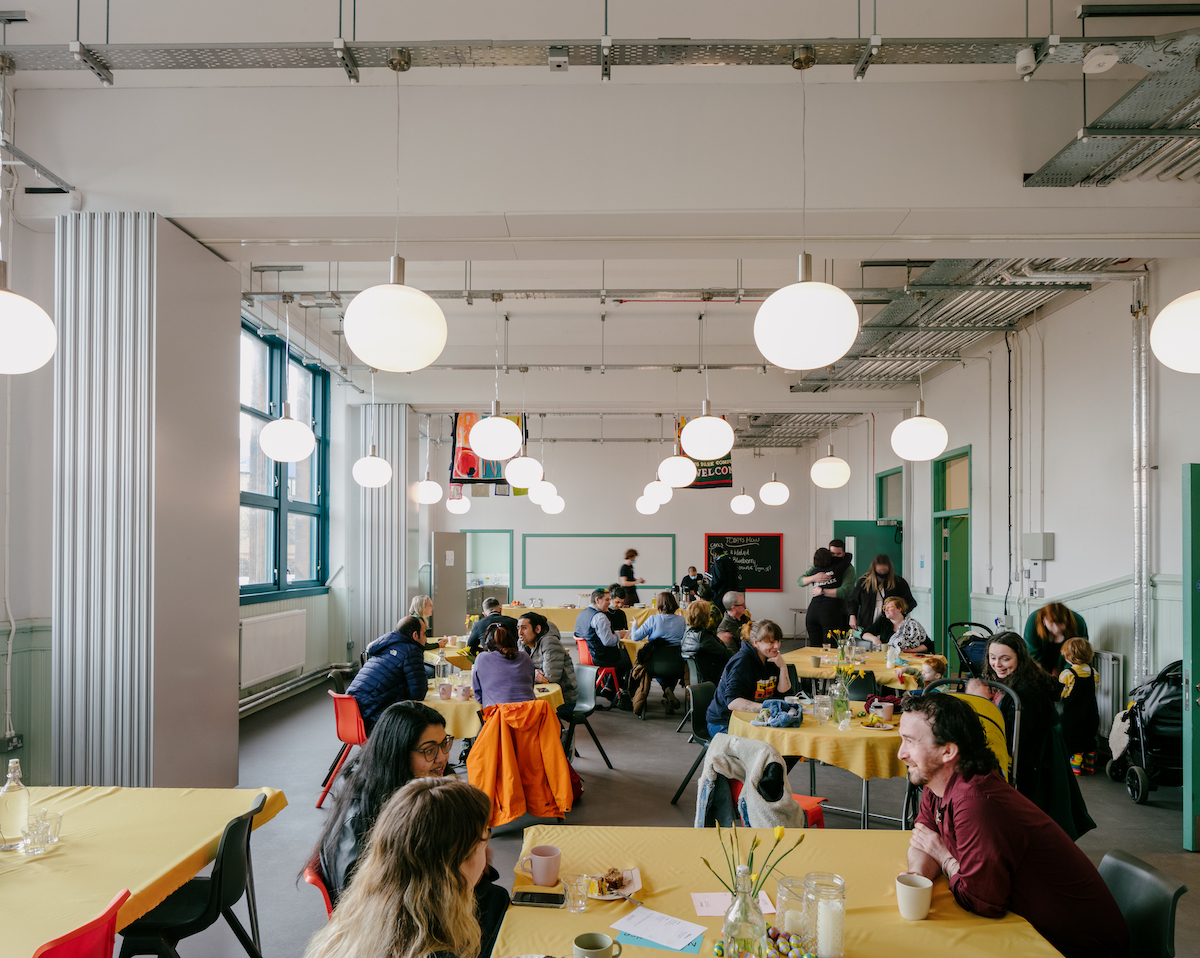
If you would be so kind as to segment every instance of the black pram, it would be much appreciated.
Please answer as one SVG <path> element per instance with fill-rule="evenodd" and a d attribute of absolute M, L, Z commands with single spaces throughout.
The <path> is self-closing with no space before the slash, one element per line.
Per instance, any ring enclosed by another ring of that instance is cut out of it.
<path fill-rule="evenodd" d="M 1108 740 L 1114 757 L 1107 765 L 1106 772 L 1113 781 L 1124 780 L 1130 797 L 1135 803 L 1144 804 L 1157 785 L 1180 786 L 1183 782 L 1182 741 L 1182 717 L 1183 675 L 1182 660 L 1177 660 L 1164 668 L 1152 679 L 1134 689 L 1131 694 L 1132 703 L 1129 709 L 1116 717 Z"/>

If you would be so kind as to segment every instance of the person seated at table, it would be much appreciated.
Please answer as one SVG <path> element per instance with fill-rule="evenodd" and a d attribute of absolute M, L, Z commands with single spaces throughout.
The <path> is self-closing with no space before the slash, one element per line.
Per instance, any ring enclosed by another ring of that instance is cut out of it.
<path fill-rule="evenodd" d="M 712 606 L 707 600 L 698 599 L 688 604 L 684 616 L 686 628 L 680 643 L 681 652 L 684 657 L 694 659 L 702 682 L 718 683 L 727 663 L 733 654 L 733 649 L 720 641 L 709 626 Z"/>
<path fill-rule="evenodd" d="M 509 616 L 501 614 L 502 603 L 494 597 L 487 597 L 482 601 L 483 617 L 475 622 L 468 637 L 468 653 L 472 657 L 478 654 L 484 637 L 493 626 L 502 625 L 509 630 L 510 634 L 515 635 L 517 629 L 516 620 Z"/>
<path fill-rule="evenodd" d="M 573 663 L 562 643 L 559 631 L 555 625 L 538 612 L 526 612 L 518 620 L 518 637 L 535 668 L 534 678 L 539 683 L 554 683 L 560 686 L 564 702 L 557 709 L 558 718 L 570 722 L 578 696 L 578 686 Z"/>
<path fill-rule="evenodd" d="M 888 643 L 898 651 L 919 654 L 933 653 L 933 645 L 921 623 L 908 614 L 908 606 L 904 599 L 898 596 L 892 596 L 883 601 L 883 614 L 893 628 Z M 879 635 L 864 632 L 863 637 L 872 641 L 877 649 L 883 646 Z"/>
<path fill-rule="evenodd" d="M 711 734 L 728 731 L 732 711 L 757 713 L 765 700 L 780 697 L 791 690 L 789 673 L 781 653 L 782 632 L 778 625 L 768 619 L 762 619 L 754 627 L 749 642 L 743 643 L 740 651 L 729 660 L 725 667 L 705 716 Z"/>
<path fill-rule="evenodd" d="M 939 655 L 930 655 L 923 660 L 921 667 L 921 684 L 925 686 L 945 677 L 948 671 L 948 661 L 946 657 Z"/>
<path fill-rule="evenodd" d="M 510 632 L 505 626 L 497 625 L 485 638 L 482 652 L 476 657 L 472 670 L 472 689 L 482 709 L 492 705 L 530 701 L 536 698 L 534 687 L 536 669 L 529 655 L 520 654 L 516 630 Z"/>
<path fill-rule="evenodd" d="M 484 793 L 465 782 L 451 778 L 421 778 L 409 782 L 386 801 L 370 833 L 366 854 L 326 925 L 309 942 L 304 958 L 344 958 L 348 956 L 390 958 L 489 958 L 505 911 L 478 909 L 475 891 L 489 867 L 488 844 L 491 803 Z"/>
<path fill-rule="evenodd" d="M 432 617 L 434 606 L 432 599 L 426 595 L 416 595 L 410 603 L 409 615 L 422 619 L 426 639 L 425 646 L 426 651 L 434 651 L 447 645 L 446 636 L 438 639 L 429 639 L 432 627 Z"/>
<path fill-rule="evenodd" d="M 1121 912 L 1099 873 L 1085 854 L 1048 816 L 1002 778 L 977 714 L 967 703 L 951 695 L 905 696 L 901 706 L 899 759 L 908 766 L 910 783 L 925 787 L 907 855 L 907 870 L 935 881 L 944 873 L 959 906 L 983 917 L 1000 918 L 1009 910 L 1023 917 L 1059 951 L 1068 956 L 1111 958 L 1128 955 L 1129 933 Z"/>
<path fill-rule="evenodd" d="M 891 624 L 883 615 L 882 604 L 885 599 L 894 595 L 903 598 L 909 614 L 916 608 L 917 603 L 906 580 L 896 573 L 892 560 L 886 553 L 876 555 L 867 573 L 859 578 L 847 600 L 850 629 L 861 629 L 884 641 L 891 636 Z"/>
<path fill-rule="evenodd" d="M 1007 686 L 1015 692 L 1021 703 L 1019 734 L 1016 743 L 1011 742 L 1015 709 L 1011 697 L 992 690 L 977 679 L 967 681 L 966 691 L 992 700 L 999 708 L 1009 731 L 1010 747 L 1018 757 L 1016 788 L 1059 825 L 1073 841 L 1096 826 L 1087 810 L 1061 734 L 1056 706 L 1060 693 L 1060 685 L 1032 659 L 1022 638 L 1013 632 L 1001 632 L 989 637 L 982 678 Z"/>
<path fill-rule="evenodd" d="M 700 581 L 700 577 L 695 566 L 689 566 L 686 575 L 680 580 L 680 589 L 686 599 L 690 600 L 695 598 L 698 592 Z"/>
<path fill-rule="evenodd" d="M 585 639 L 594 665 L 598 668 L 615 668 L 620 685 L 624 688 L 632 665 L 628 656 L 620 645 L 620 638 L 628 638 L 628 631 L 623 633 L 614 630 L 607 614 L 610 608 L 611 597 L 607 589 L 599 588 L 591 593 L 591 604 L 577 615 L 574 636 Z"/>
<path fill-rule="evenodd" d="M 740 647 L 743 627 L 751 622 L 751 617 L 746 613 L 745 596 L 743 592 L 730 592 L 725 594 L 722 601 L 726 610 L 717 627 L 716 632 L 718 637 L 725 645 L 735 648 Z"/>
<path fill-rule="evenodd" d="M 1082 616 L 1071 611 L 1065 604 L 1055 602 L 1047 604 L 1029 615 L 1025 625 L 1023 638 L 1034 660 L 1049 673 L 1056 675 L 1066 667 L 1062 654 L 1064 642 L 1075 637 L 1088 639 L 1087 625 Z"/>
<path fill-rule="evenodd" d="M 614 631 L 628 630 L 628 618 L 625 609 L 629 607 L 627 592 L 621 585 L 615 583 L 609 587 L 610 606 L 606 613 Z"/>
<path fill-rule="evenodd" d="M 639 626 L 635 629 L 632 636 L 635 641 L 662 639 L 673 645 L 679 645 L 687 626 L 683 617 L 677 614 L 679 607 L 672 593 L 663 591 L 656 596 L 654 606 L 656 613 L 650 616 Z"/>
<path fill-rule="evenodd" d="M 407 700 L 422 701 L 428 692 L 428 683 L 424 660 L 424 634 L 421 619 L 408 615 L 398 623 L 396 630 L 374 640 L 363 653 L 363 665 L 345 692 L 356 699 L 368 735 L 384 709 L 397 702 Z"/>

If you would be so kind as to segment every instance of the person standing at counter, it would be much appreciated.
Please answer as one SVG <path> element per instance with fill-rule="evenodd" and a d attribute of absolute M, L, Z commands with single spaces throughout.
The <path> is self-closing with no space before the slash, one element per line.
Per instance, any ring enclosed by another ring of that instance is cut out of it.
<path fill-rule="evenodd" d="M 645 580 L 635 576 L 633 564 L 638 555 L 637 549 L 628 549 L 625 554 L 625 562 L 620 568 L 618 579 L 619 585 L 624 588 L 626 593 L 627 605 L 636 605 L 641 602 L 637 592 L 637 585 L 644 584 Z"/>
<path fill-rule="evenodd" d="M 727 592 L 741 592 L 741 582 L 740 571 L 734 559 L 727 554 L 726 550 L 722 548 L 718 553 L 717 558 L 710 563 L 709 572 L 710 584 L 713 594 L 713 603 L 723 614 L 726 610 L 722 601 Z"/>
<path fill-rule="evenodd" d="M 1077 637 L 1088 639 L 1087 625 L 1082 616 L 1073 612 L 1062 603 L 1049 603 L 1030 614 L 1025 625 L 1023 639 L 1033 659 L 1049 673 L 1056 675 L 1066 666 L 1061 651 L 1066 640 Z"/>
<path fill-rule="evenodd" d="M 695 566 L 689 566 L 686 575 L 680 580 L 680 589 L 685 599 L 689 601 L 694 599 L 698 592 L 700 581 L 700 577 Z"/>

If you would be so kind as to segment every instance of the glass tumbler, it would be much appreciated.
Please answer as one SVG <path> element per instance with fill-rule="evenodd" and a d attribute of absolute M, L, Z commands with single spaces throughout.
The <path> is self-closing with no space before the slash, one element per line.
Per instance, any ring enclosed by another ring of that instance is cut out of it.
<path fill-rule="evenodd" d="M 39 855 L 45 853 L 49 837 L 49 827 L 43 819 L 34 819 L 29 822 L 28 827 L 22 830 L 23 841 L 22 846 L 23 853 L 27 855 Z"/>
<path fill-rule="evenodd" d="M 53 811 L 44 807 L 40 812 L 38 817 L 46 822 L 48 830 L 48 834 L 47 843 L 58 843 L 63 817 L 63 813 Z"/>
<path fill-rule="evenodd" d="M 831 873 L 810 872 L 804 878 L 804 935 L 805 949 L 819 958 L 844 958 L 845 924 L 845 881 L 841 876 Z"/>
<path fill-rule="evenodd" d="M 590 880 L 590 876 L 584 875 L 565 875 L 562 879 L 566 900 L 566 908 L 569 913 L 582 913 L 586 911 L 587 899 Z"/>

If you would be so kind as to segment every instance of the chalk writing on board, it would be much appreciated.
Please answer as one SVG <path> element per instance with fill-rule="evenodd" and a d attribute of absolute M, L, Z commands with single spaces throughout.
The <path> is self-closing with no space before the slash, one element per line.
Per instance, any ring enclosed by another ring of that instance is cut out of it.
<path fill-rule="evenodd" d="M 781 560 L 782 546 L 782 534 L 734 535 L 706 534 L 706 549 L 710 564 L 723 552 L 732 559 L 738 567 L 744 588 L 749 591 L 780 591 L 782 587 Z"/>

